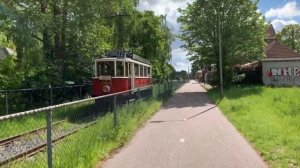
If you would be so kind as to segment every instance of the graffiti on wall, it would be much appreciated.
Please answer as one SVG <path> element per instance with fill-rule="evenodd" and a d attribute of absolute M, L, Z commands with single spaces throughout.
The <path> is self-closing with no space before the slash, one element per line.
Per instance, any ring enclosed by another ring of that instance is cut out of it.
<path fill-rule="evenodd" d="M 280 67 L 278 68 L 272 68 L 266 72 L 267 75 L 272 81 L 277 82 L 295 82 L 300 81 L 300 67 Z"/>

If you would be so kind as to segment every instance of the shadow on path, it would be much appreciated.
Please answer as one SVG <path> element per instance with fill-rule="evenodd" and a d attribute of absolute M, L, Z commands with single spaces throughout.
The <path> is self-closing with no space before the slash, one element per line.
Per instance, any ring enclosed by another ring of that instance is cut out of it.
<path fill-rule="evenodd" d="M 179 108 L 194 107 L 192 108 L 201 107 L 213 104 L 207 97 L 206 99 L 206 92 L 185 92 L 183 93 L 177 93 L 169 100 L 170 101 L 161 108 L 166 109 L 175 108 Z"/>
<path fill-rule="evenodd" d="M 217 107 L 218 106 L 214 106 L 210 108 L 209 108 L 194 115 L 190 117 L 186 118 L 182 120 L 164 120 L 166 121 L 160 120 L 155 120 L 148 122 L 150 123 L 154 123 L 152 124 L 157 123 L 161 123 L 176 122 L 181 122 L 189 120 L 199 116 L 210 111 L 211 110 Z"/>

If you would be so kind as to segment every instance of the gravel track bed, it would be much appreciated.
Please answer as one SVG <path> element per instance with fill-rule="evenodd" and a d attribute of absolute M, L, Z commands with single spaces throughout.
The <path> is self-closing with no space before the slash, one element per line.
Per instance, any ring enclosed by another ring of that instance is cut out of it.
<path fill-rule="evenodd" d="M 2 146 L 0 146 L 0 164 L 7 161 L 20 155 L 24 155 L 22 156 L 28 155 L 28 151 L 32 150 L 38 147 L 46 144 L 46 140 L 47 134 L 46 130 L 40 130 L 40 131 L 24 136 L 12 142 Z M 52 132 L 52 140 L 63 139 L 64 137 L 92 124 L 94 122 L 89 119 L 88 123 L 87 121 L 82 123 L 70 123 L 60 124 L 53 127 Z"/>

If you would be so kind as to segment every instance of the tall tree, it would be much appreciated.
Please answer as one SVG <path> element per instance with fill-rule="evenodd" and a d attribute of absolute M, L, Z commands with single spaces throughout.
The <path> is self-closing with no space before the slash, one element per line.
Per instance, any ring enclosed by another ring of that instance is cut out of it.
<path fill-rule="evenodd" d="M 141 56 L 150 60 L 153 67 L 154 78 L 160 80 L 168 78 L 172 72 L 169 67 L 168 62 L 171 57 L 171 44 L 174 39 L 173 35 L 170 28 L 166 25 L 165 16 L 155 16 L 154 11 L 146 11 L 141 13 L 137 13 L 131 25 L 132 25 L 131 34 L 132 34 L 131 39 L 129 46 L 133 51 Z"/>
<path fill-rule="evenodd" d="M 288 25 L 283 28 L 281 32 L 277 33 L 277 39 L 281 41 L 286 45 L 290 47 L 292 49 L 299 53 L 300 53 L 300 26 L 299 24 L 296 24 L 292 25 Z"/>
<path fill-rule="evenodd" d="M 218 58 L 219 54 L 218 31 L 218 22 L 220 22 L 220 28 L 222 43 L 223 67 L 226 85 L 231 83 L 233 74 L 233 65 L 240 63 L 245 63 L 249 61 L 257 59 L 263 56 L 264 40 L 265 31 L 264 20 L 261 14 L 257 12 L 257 5 L 258 1 L 248 0 L 216 0 L 214 1 L 196 0 L 185 9 L 181 9 L 179 10 L 182 15 L 178 20 L 182 25 L 180 38 L 187 43 L 183 47 L 187 49 L 194 60 L 202 60 L 200 61 L 207 65 L 214 64 L 219 64 Z M 220 21 L 218 18 L 218 14 L 220 14 Z M 217 69 L 219 72 L 219 65 Z"/>
<path fill-rule="evenodd" d="M 170 45 L 173 38 L 170 30 L 165 24 L 163 16 L 155 16 L 154 13 L 149 11 L 141 12 L 136 9 L 139 0 L 87 0 L 83 1 L 79 0 L 4 0 L 0 5 L 0 35 L 9 39 L 13 42 L 13 46 L 17 52 L 17 58 L 12 60 L 18 63 L 23 75 L 22 80 L 26 87 L 56 85 L 60 85 L 67 81 L 83 82 L 90 79 L 92 72 L 91 62 L 95 58 L 110 50 L 123 50 L 132 51 L 145 58 L 150 60 L 154 68 L 154 76 L 159 79 L 167 78 L 171 72 L 170 67 L 167 63 L 171 56 L 171 50 Z"/>
<path fill-rule="evenodd" d="M 33 57 L 31 51 L 35 51 L 35 55 L 39 58 L 41 64 L 44 64 L 44 67 L 39 66 L 40 64 L 36 62 L 32 65 L 39 71 L 35 73 L 39 76 L 47 76 L 48 80 L 40 83 L 51 84 L 60 84 L 66 80 L 70 80 L 70 75 L 75 81 L 77 76 L 70 72 L 77 73 L 81 70 L 85 72 L 87 68 L 80 68 L 90 66 L 92 59 L 106 50 L 115 47 L 111 45 L 112 31 L 106 23 L 104 18 L 108 15 L 113 15 L 119 13 L 123 10 L 134 10 L 137 0 L 109 0 L 111 1 L 104 0 L 96 1 L 88 0 L 84 1 L 56 0 L 9 0 L 0 4 L 1 11 L 0 17 L 5 19 L 5 28 L 1 23 L 0 28 L 7 34 L 11 34 L 16 46 L 18 61 L 24 64 L 28 64 L 28 58 Z M 80 67 L 74 67 L 79 61 L 83 61 Z"/>

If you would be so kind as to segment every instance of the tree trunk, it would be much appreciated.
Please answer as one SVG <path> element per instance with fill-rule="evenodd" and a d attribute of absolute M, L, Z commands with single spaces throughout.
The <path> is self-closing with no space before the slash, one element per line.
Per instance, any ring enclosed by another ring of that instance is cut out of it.
<path fill-rule="evenodd" d="M 46 64 L 51 64 L 53 60 L 53 55 L 52 51 L 51 40 L 49 32 L 48 27 L 45 23 L 44 25 L 44 29 L 42 34 L 43 36 L 43 47 L 44 57 L 46 61 Z M 46 2 L 44 1 L 46 0 L 41 0 L 40 3 L 41 13 L 44 15 L 46 15 L 46 11 L 48 6 Z"/>
<path fill-rule="evenodd" d="M 54 62 L 56 66 L 58 81 L 59 79 L 60 83 L 62 82 L 63 66 L 63 53 L 61 48 L 62 44 L 62 37 L 61 26 L 62 28 L 60 17 L 59 15 L 61 15 L 61 10 L 56 1 L 53 2 L 53 20 L 55 24 L 54 35 Z"/>
<path fill-rule="evenodd" d="M 64 80 L 65 63 L 66 46 L 66 40 L 67 42 L 66 38 L 67 22 L 67 2 L 68 4 L 67 0 L 65 0 L 63 6 L 62 16 L 62 20 L 61 37 L 61 41 L 60 52 L 61 56 L 60 54 L 61 60 L 61 68 L 63 80 Z"/>

